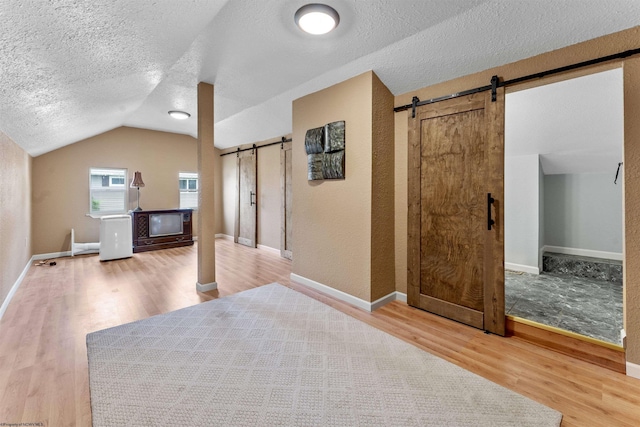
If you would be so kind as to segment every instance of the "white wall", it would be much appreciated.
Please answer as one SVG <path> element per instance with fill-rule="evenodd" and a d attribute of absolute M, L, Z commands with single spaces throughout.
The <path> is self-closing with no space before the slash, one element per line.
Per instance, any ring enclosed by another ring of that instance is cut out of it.
<path fill-rule="evenodd" d="M 540 205 L 540 176 L 541 171 L 538 154 L 533 155 L 511 156 L 505 158 L 505 210 L 504 214 L 505 222 L 505 268 L 533 273 L 539 273 L 540 233 L 539 219 Z"/>
<path fill-rule="evenodd" d="M 617 186 L 613 183 L 616 164 L 613 163 L 611 173 L 601 174 L 580 174 L 546 175 L 544 180 L 545 245 L 550 246 L 616 253 L 622 253 L 622 184 L 619 179 Z"/>

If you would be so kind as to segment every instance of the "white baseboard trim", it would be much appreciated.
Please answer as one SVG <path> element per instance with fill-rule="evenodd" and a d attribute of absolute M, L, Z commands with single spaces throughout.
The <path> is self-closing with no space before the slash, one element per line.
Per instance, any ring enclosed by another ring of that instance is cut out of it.
<path fill-rule="evenodd" d="M 395 299 L 402 302 L 406 303 L 407 301 L 407 294 L 396 291 L 395 294 L 396 298 Z"/>
<path fill-rule="evenodd" d="M 217 288 L 217 282 L 213 282 L 205 284 L 201 284 L 198 282 L 196 282 L 196 288 L 198 292 L 206 292 L 214 290 L 218 289 Z"/>
<path fill-rule="evenodd" d="M 232 236 L 220 233 L 219 234 L 215 234 L 215 238 L 220 238 L 222 239 L 234 241 L 234 237 Z"/>
<path fill-rule="evenodd" d="M 552 246 L 545 245 L 542 251 L 551 252 L 572 255 L 614 260 L 623 261 L 623 253 L 611 252 L 599 251 L 584 249 L 564 247 Z"/>
<path fill-rule="evenodd" d="M 369 302 L 331 287 L 315 281 L 293 273 L 290 273 L 290 279 L 294 282 L 318 291 L 332 297 L 355 306 L 369 312 L 376 310 L 386 304 L 396 300 L 406 301 L 406 295 L 398 292 L 392 292 L 387 295 L 372 302 Z"/>
<path fill-rule="evenodd" d="M 627 361 L 626 364 L 626 375 L 637 379 L 640 379 L 640 365 L 632 363 Z"/>
<path fill-rule="evenodd" d="M 33 255 L 29 260 L 21 273 L 14 283 L 9 292 L 5 298 L 0 308 L 0 320 L 1 320 L 8 307 L 11 300 L 14 295 L 18 289 L 29 270 L 33 262 L 36 259 Z"/>
<path fill-rule="evenodd" d="M 533 274 L 539 275 L 540 274 L 540 270 L 538 267 L 518 264 L 505 262 L 505 269 Z"/>
<path fill-rule="evenodd" d="M 295 282 L 321 292 L 325 294 L 355 306 L 369 312 L 371 311 L 371 303 L 336 289 L 296 274 L 292 273 L 290 275 L 290 279 Z"/>
<path fill-rule="evenodd" d="M 56 258 L 67 257 L 72 255 L 71 251 L 65 251 L 63 252 L 58 252 L 41 254 L 37 254 L 32 257 L 33 260 L 43 260 Z M 76 255 L 82 255 L 86 253 L 82 251 L 80 252 L 76 252 Z M 85 252 L 88 254 L 91 253 L 98 253 L 96 252 Z"/>
<path fill-rule="evenodd" d="M 275 254 L 280 255 L 280 250 L 275 248 L 264 245 L 258 244 L 257 247 L 259 249 L 274 253 Z"/>
<path fill-rule="evenodd" d="M 370 310 L 368 311 L 373 311 L 387 304 L 396 300 L 396 292 L 392 292 L 382 297 L 371 303 L 370 304 Z"/>

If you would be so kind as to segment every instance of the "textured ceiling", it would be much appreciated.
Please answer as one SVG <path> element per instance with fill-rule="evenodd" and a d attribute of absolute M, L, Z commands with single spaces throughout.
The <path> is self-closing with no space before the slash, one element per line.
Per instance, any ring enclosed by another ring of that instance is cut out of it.
<path fill-rule="evenodd" d="M 342 16 L 337 30 L 321 38 L 305 35 L 294 26 L 293 14 L 306 0 L 100 0 L 0 0 L 0 129 L 31 154 L 38 155 L 122 125 L 196 135 L 196 85 L 200 80 L 215 84 L 215 143 L 221 148 L 283 136 L 291 131 L 291 100 L 373 69 L 394 94 L 398 94 L 638 25 L 640 21 L 640 3 L 636 0 L 593 0 L 571 1 L 535 0 L 510 1 L 450 0 L 327 0 Z M 190 120 L 177 121 L 166 115 L 170 109 L 183 109 L 193 114 Z"/>

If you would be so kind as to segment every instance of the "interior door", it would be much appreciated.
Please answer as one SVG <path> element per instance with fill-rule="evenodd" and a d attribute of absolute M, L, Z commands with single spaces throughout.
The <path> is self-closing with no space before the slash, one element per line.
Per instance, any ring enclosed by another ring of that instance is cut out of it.
<path fill-rule="evenodd" d="M 500 335 L 504 335 L 505 318 L 504 309 L 503 181 L 504 161 L 504 90 L 500 88 L 495 102 L 491 102 L 491 93 L 486 92 L 417 107 L 415 119 L 409 116 L 409 170 L 408 243 L 408 304 Z"/>
<path fill-rule="evenodd" d="M 281 198 L 282 202 L 281 213 L 281 256 L 288 259 L 292 260 L 292 184 L 291 180 L 292 174 L 292 150 L 291 152 L 292 142 L 283 143 L 280 156 L 281 172 Z"/>
<path fill-rule="evenodd" d="M 255 248 L 257 243 L 257 196 L 256 192 L 257 188 L 256 182 L 257 176 L 257 150 L 255 149 L 238 153 L 237 162 L 237 181 L 236 204 L 236 214 L 234 242 Z"/>

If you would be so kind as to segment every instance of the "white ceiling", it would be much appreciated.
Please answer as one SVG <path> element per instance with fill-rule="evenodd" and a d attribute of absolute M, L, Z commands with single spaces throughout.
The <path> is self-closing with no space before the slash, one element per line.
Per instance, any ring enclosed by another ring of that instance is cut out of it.
<path fill-rule="evenodd" d="M 342 16 L 337 30 L 321 38 L 306 35 L 294 26 L 293 14 L 306 0 L 0 0 L 0 129 L 34 156 L 123 125 L 197 135 L 196 86 L 199 80 L 215 84 L 215 144 L 221 148 L 278 137 L 291 132 L 291 100 L 373 69 L 395 95 L 638 25 L 640 21 L 640 3 L 636 0 L 586 0 L 578 1 L 532 0 L 511 1 L 449 0 L 327 0 Z M 171 109 L 183 109 L 193 114 L 190 120 L 176 121 L 166 114 Z"/>
<path fill-rule="evenodd" d="M 618 162 L 622 162 L 623 130 L 623 74 L 621 68 L 611 70 L 513 93 L 506 94 L 505 127 L 505 153 L 507 160 L 511 156 L 539 154 L 544 174 L 611 173 L 614 177 Z"/>

